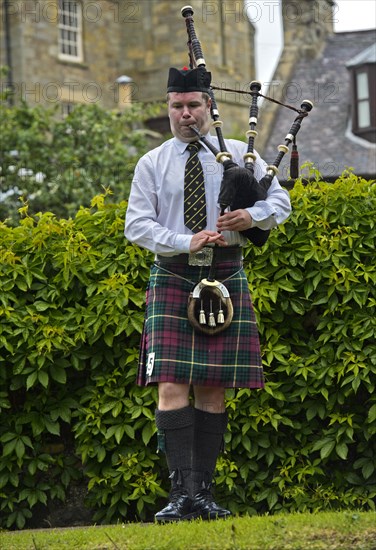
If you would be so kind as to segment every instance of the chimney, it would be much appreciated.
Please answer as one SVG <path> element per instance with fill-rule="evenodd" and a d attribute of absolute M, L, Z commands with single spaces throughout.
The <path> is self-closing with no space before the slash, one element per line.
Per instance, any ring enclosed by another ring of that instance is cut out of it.
<path fill-rule="evenodd" d="M 115 80 L 118 86 L 118 92 L 117 97 L 118 101 L 118 107 L 119 111 L 123 111 L 128 108 L 132 105 L 133 81 L 130 77 L 126 75 L 122 75 Z"/>
<path fill-rule="evenodd" d="M 289 49 L 295 51 L 296 55 L 308 57 L 316 57 L 320 54 L 328 36 L 334 33 L 334 14 L 333 10 L 334 2 L 331 0 L 301 0 L 297 3 L 296 0 L 283 0 L 282 5 L 282 13 L 284 37 L 284 47 Z"/>

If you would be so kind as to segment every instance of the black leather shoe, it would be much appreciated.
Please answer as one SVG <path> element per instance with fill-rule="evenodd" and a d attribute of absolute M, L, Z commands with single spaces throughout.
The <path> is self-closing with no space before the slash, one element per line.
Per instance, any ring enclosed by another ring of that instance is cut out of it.
<path fill-rule="evenodd" d="M 184 478 L 182 472 L 177 469 L 172 472 L 170 476 L 172 487 L 168 504 L 159 512 L 155 514 L 155 520 L 158 522 L 169 522 L 178 521 L 184 518 L 190 511 L 192 501 L 187 491 L 184 487 Z"/>
<path fill-rule="evenodd" d="M 155 514 L 155 520 L 158 522 L 169 522 L 182 520 L 190 511 L 191 507 L 191 499 L 185 489 L 173 489 L 170 494 L 170 499 L 168 504 L 162 510 Z"/>
<path fill-rule="evenodd" d="M 216 504 L 210 489 L 209 487 L 203 489 L 197 493 L 192 501 L 190 513 L 182 519 L 193 519 L 200 518 L 204 520 L 224 519 L 229 517 L 232 515 L 230 511 L 223 508 Z"/>

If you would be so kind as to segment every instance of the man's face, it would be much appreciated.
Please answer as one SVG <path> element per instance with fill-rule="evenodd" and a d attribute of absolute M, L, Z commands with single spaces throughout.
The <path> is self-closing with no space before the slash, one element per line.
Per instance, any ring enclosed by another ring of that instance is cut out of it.
<path fill-rule="evenodd" d="M 200 133 L 204 135 L 208 133 L 210 126 L 210 99 L 206 102 L 201 91 L 184 93 L 170 92 L 168 102 L 168 110 L 170 121 L 171 130 L 174 136 L 185 142 L 189 142 L 197 140 L 197 136 L 189 126 L 194 126 L 198 128 Z"/>

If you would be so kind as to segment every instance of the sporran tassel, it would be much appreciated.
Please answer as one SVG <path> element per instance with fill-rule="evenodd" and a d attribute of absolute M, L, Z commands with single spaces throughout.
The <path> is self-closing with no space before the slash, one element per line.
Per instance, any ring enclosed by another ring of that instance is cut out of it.
<path fill-rule="evenodd" d="M 216 325 L 216 324 L 213 311 L 212 310 L 212 300 L 210 300 L 210 310 L 208 324 L 211 327 L 215 327 Z"/>
<path fill-rule="evenodd" d="M 203 302 L 201 299 L 201 307 L 199 315 L 199 324 L 201 325 L 205 325 L 206 323 L 205 310 L 204 312 L 203 306 Z"/>
<path fill-rule="evenodd" d="M 224 324 L 224 322 L 225 322 L 223 309 L 221 307 L 221 300 L 219 300 L 219 309 L 217 319 L 217 323 L 220 324 Z"/>

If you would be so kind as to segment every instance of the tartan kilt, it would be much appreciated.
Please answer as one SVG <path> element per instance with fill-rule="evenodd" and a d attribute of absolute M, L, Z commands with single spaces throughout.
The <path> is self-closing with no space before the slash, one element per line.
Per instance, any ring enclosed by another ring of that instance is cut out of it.
<path fill-rule="evenodd" d="M 142 386 L 164 382 L 171 382 L 191 385 L 234 388 L 240 387 L 253 388 L 263 388 L 264 382 L 258 332 L 247 281 L 241 262 L 228 262 L 217 265 L 216 280 L 223 282 L 229 291 L 234 311 L 232 322 L 224 331 L 216 335 L 206 335 L 193 330 L 187 316 L 188 297 L 195 285 L 208 276 L 210 268 L 175 264 L 166 264 L 162 267 L 155 264 L 151 267 L 150 277 L 146 292 L 146 308 L 144 325 L 141 340 L 137 383 Z"/>

